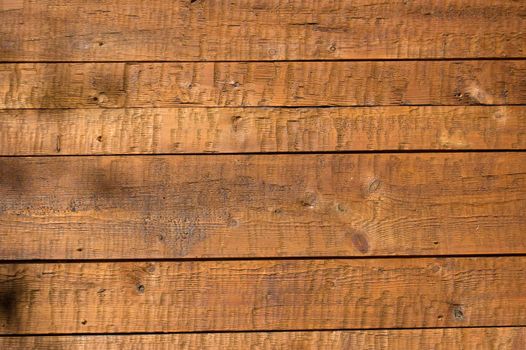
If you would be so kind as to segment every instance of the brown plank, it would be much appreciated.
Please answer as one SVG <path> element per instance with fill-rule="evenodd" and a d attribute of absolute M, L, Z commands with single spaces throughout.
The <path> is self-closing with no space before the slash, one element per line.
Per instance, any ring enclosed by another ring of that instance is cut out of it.
<path fill-rule="evenodd" d="M 26 336 L 0 337 L 0 347 L 7 349 L 72 350 L 97 349 L 106 350 L 165 350 L 180 349 L 184 350 L 219 349 L 266 349 L 270 350 L 281 349 L 300 350 L 339 349 L 344 350 L 357 349 L 394 350 L 421 349 L 450 350 L 492 350 L 497 349 L 522 350 L 526 340 L 526 327 L 508 327 L 506 328 L 465 328 L 402 330 L 338 331 L 282 332 L 224 333 L 145 335 L 63 336 Z"/>
<path fill-rule="evenodd" d="M 143 156 L 0 158 L 0 259 L 59 259 L 245 257 L 481 254 L 526 253 L 526 153 L 502 153 L 491 153 L 292 155 L 263 155 Z"/>
<path fill-rule="evenodd" d="M 282 260 L 183 262 L 155 262 L 44 264 L 5 264 L 0 266 L 0 288 L 3 310 L 0 320 L 0 333 L 9 334 L 136 332 L 175 332 L 184 331 L 341 329 L 479 326 L 513 326 L 526 324 L 526 257 L 492 258 L 309 260 Z"/>
<path fill-rule="evenodd" d="M 523 1 L 505 0 L 423 0 L 405 1 L 361 0 L 356 1 L 276 0 L 191 1 L 187 0 L 104 0 L 100 1 L 76 0 L 7 0 L 0 3 L 0 61 L 20 61 L 175 60 L 252 60 L 437 58 L 516 57 L 525 57 L 526 6 Z"/>
<path fill-rule="evenodd" d="M 0 110 L 0 155 L 56 155 L 196 153 L 291 152 L 383 150 L 506 149 L 526 149 L 526 107 L 492 106 L 471 106 L 467 107 L 426 107 L 304 108 L 297 109 L 279 108 L 214 108 L 141 109 L 25 110 Z"/>
<path fill-rule="evenodd" d="M 134 63 L 6 64 L 0 65 L 0 108 L 85 108 L 207 106 L 348 106 L 411 105 L 526 104 L 526 61 L 501 60 L 497 61 L 405 61 L 313 62 L 159 63 Z"/>

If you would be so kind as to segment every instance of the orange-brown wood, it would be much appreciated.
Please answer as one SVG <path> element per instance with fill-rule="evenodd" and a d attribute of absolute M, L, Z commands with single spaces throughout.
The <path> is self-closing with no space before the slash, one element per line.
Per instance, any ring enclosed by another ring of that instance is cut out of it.
<path fill-rule="evenodd" d="M 196 0 L 39 0 L 3 0 L 0 4 L 0 61 L 51 61 L 226 60 L 343 59 L 525 57 L 526 6 L 523 1 L 503 0 L 415 0 L 411 1 L 355 0 L 350 2 L 343 0 L 322 1 L 312 0 L 244 0 L 222 1 Z"/>
<path fill-rule="evenodd" d="M 526 257 L 496 258 L 313 260 L 287 260 L 184 262 L 42 264 L 0 265 L 0 294 L 2 309 L 0 317 L 0 334 L 42 333 L 161 332 L 227 330 L 274 330 L 356 328 L 391 328 L 481 326 L 508 326 L 525 324 L 526 320 Z"/>
<path fill-rule="evenodd" d="M 514 0 L 230 0 L 0 0 L 0 261 L 0 349 L 267 349 L 524 349 L 526 335 L 526 152 L 526 133 L 526 2 Z"/>
<path fill-rule="evenodd" d="M 343 331 L 279 332 L 178 334 L 154 335 L 57 336 L 0 337 L 0 346 L 5 349 L 74 350 L 98 349 L 103 350 L 171 350 L 175 348 L 185 350 L 248 349 L 258 349 L 273 350 L 277 349 L 306 350 L 332 349 L 336 350 L 361 349 L 390 350 L 424 349 L 447 350 L 492 350 L 497 349 L 522 350 L 526 340 L 526 329 L 522 327 L 508 327 L 504 328 L 476 328 L 397 330 Z"/>
<path fill-rule="evenodd" d="M 265 108 L 176 108 L 100 110 L 96 109 L 18 110 L 0 110 L 0 155 L 75 155 L 120 154 L 277 152 L 304 152 L 382 150 L 505 149 L 526 149 L 526 107 L 494 106 L 469 106 L 465 107 L 398 107 L 356 108 Z"/>
<path fill-rule="evenodd" d="M 0 65 L 0 108 L 84 108 L 207 106 L 350 106 L 413 105 L 526 104 L 526 61 L 487 60 L 481 61 L 421 61 L 305 62 L 167 63 L 8 64 Z"/>
<path fill-rule="evenodd" d="M 75 157 L 0 158 L 0 259 L 60 259 L 250 257 L 480 254 L 526 253 L 526 209 L 526 153 L 503 153 L 382 154 L 303 155 L 243 155 Z"/>

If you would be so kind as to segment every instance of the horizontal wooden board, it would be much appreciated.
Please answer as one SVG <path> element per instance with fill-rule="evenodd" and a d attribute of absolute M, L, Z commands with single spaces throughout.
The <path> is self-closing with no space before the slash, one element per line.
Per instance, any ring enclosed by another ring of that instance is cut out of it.
<path fill-rule="evenodd" d="M 103 350 L 166 350 L 179 349 L 183 350 L 250 349 L 274 350 L 278 349 L 301 350 L 338 349 L 343 350 L 358 349 L 393 350 L 422 349 L 449 350 L 493 350 L 498 349 L 521 350 L 526 341 L 526 327 L 507 327 L 505 328 L 460 328 L 438 329 L 404 330 L 337 331 L 283 332 L 219 333 L 147 335 L 61 336 L 26 336 L 0 337 L 0 347 L 7 349 L 72 350 L 98 349 Z"/>
<path fill-rule="evenodd" d="M 355 1 L 337 0 L 329 1 L 307 0 L 243 0 L 221 1 L 189 0 L 74 0 L 5 0 L 0 3 L 0 61 L 43 61 L 64 60 L 77 61 L 118 60 L 239 60 L 420 58 L 525 57 L 526 6 L 523 1 L 505 0 L 423 0 L 405 1 L 361 0 Z"/>
<path fill-rule="evenodd" d="M 155 262 L 44 264 L 0 264 L 0 296 L 1 300 L 0 333 L 7 334 L 134 332 L 173 332 L 184 331 L 341 329 L 479 326 L 512 326 L 526 324 L 526 257 L 493 258 L 311 260 L 283 260 L 186 262 Z"/>
<path fill-rule="evenodd" d="M 294 152 L 385 150 L 504 149 L 526 149 L 526 107 L 492 106 L 448 107 L 422 107 L 367 107 L 299 108 L 239 108 L 111 109 L 4 110 L 0 110 L 0 155 L 55 155 L 194 153 Z"/>
<path fill-rule="evenodd" d="M 511 60 L 485 61 L 387 61 L 333 62 L 250 62 L 222 63 L 102 63 L 6 64 L 0 65 L 0 108 L 90 108 L 208 106 L 345 106 L 412 105 L 526 104 L 526 60 Z"/>
<path fill-rule="evenodd" d="M 55 157 L 0 157 L 0 259 L 70 259 L 323 256 L 481 254 L 526 253 L 526 153 L 487 153 L 294 155 L 251 155 Z"/>

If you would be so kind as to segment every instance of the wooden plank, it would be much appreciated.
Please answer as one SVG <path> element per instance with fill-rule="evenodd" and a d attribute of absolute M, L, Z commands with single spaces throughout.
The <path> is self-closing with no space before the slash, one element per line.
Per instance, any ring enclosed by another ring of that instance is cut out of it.
<path fill-rule="evenodd" d="M 298 109 L 278 108 L 197 108 L 157 109 L 7 110 L 0 110 L 0 155 L 57 155 L 197 153 L 293 152 L 384 150 L 505 149 L 526 149 L 526 107 L 490 106 L 465 107 L 427 107 L 303 108 Z"/>
<path fill-rule="evenodd" d="M 526 247 L 526 153 L 489 153 L 294 155 L 263 155 L 143 156 L 0 158 L 0 259 L 69 259 L 247 257 L 479 254 L 526 253 Z"/>
<path fill-rule="evenodd" d="M 526 341 L 526 327 L 507 327 L 505 328 L 461 328 L 406 330 L 335 331 L 287 332 L 220 333 L 146 335 L 62 336 L 26 336 L 0 337 L 0 346 L 5 349 L 74 350 L 96 349 L 107 350 L 170 350 L 175 348 L 187 350 L 218 349 L 265 349 L 269 350 L 282 349 L 300 350 L 337 349 L 345 350 L 352 349 L 399 350 L 413 349 L 466 350 L 474 349 L 485 350 L 503 349 L 521 350 Z"/>
<path fill-rule="evenodd" d="M 191 1 L 187 0 L 100 0 L 95 2 L 84 0 L 47 0 L 39 1 L 10 0 L 0 3 L 0 61 L 81 61 L 116 60 L 123 61 L 154 60 L 255 60 L 436 58 L 525 57 L 526 6 L 523 1 L 505 0 L 422 0 L 406 1 L 360 0 L 356 1 L 276 0 Z"/>
<path fill-rule="evenodd" d="M 481 326 L 512 326 L 526 324 L 526 257 L 491 258 L 294 260 L 92 263 L 58 264 L 5 264 L 0 266 L 0 288 L 3 310 L 0 320 L 0 334 L 12 334 L 135 332 L 172 332 L 187 331 L 340 329 Z"/>
<path fill-rule="evenodd" d="M 205 106 L 341 106 L 410 105 L 526 104 L 526 60 L 478 61 L 400 61 L 320 62 L 253 62 L 219 63 L 134 63 L 6 64 L 0 65 L 0 108 L 89 108 Z"/>

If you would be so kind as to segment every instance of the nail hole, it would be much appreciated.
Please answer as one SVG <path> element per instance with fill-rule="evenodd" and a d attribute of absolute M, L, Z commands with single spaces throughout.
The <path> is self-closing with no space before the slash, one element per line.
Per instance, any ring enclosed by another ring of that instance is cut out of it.
<path fill-rule="evenodd" d="M 96 96 L 91 97 L 91 100 L 95 103 L 102 104 L 100 103 L 105 103 L 107 100 L 107 98 L 104 92 L 98 92 Z"/>
<path fill-rule="evenodd" d="M 82 320 L 81 323 L 82 325 L 86 325 L 87 324 L 87 320 Z"/>
<path fill-rule="evenodd" d="M 137 286 L 137 291 L 142 294 L 143 292 L 144 294 L 145 289 L 144 285 L 140 284 L 138 285 Z"/>
<path fill-rule="evenodd" d="M 102 135 L 100 135 L 97 137 L 97 141 L 99 142 L 102 142 L 103 138 Z"/>
<path fill-rule="evenodd" d="M 83 248 L 77 248 L 78 253 L 79 252 L 82 252 L 83 250 Z"/>

